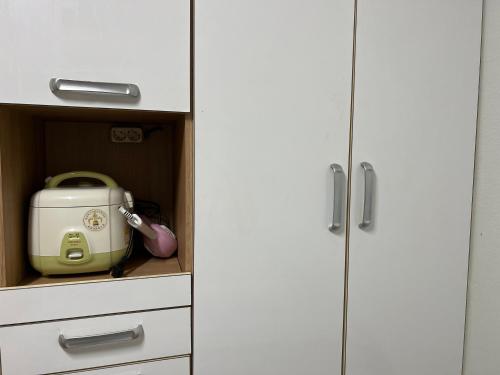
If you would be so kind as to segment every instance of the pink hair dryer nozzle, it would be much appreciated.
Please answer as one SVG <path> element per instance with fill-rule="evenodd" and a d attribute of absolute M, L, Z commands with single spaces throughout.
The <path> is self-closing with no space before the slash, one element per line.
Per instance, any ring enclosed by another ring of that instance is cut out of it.
<path fill-rule="evenodd" d="M 154 256 L 163 258 L 167 258 L 173 255 L 177 248 L 177 241 L 174 233 L 164 225 L 152 223 L 147 217 L 129 213 L 124 207 L 120 207 L 119 211 L 128 219 L 128 223 L 144 235 L 143 239 L 145 248 Z"/>
<path fill-rule="evenodd" d="M 154 233 L 155 231 L 155 236 L 144 236 L 144 245 L 147 250 L 153 255 L 157 257 L 167 258 L 171 256 L 176 251 L 177 247 L 177 241 L 175 236 L 173 232 L 165 226 L 163 225 L 153 223 L 149 225 L 149 226 Z M 141 217 L 144 222 L 148 219 L 144 217 Z"/>

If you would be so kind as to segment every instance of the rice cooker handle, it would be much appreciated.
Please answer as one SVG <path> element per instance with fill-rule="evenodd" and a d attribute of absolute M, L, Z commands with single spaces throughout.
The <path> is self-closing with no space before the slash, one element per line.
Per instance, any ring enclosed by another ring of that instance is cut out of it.
<path fill-rule="evenodd" d="M 114 188 L 118 187 L 117 183 L 110 177 L 106 175 L 100 173 L 88 171 L 72 171 L 74 172 L 69 172 L 57 175 L 51 178 L 46 184 L 45 188 L 54 188 L 64 181 L 69 179 L 78 178 L 90 178 L 98 180 L 104 183 L 107 187 Z"/>

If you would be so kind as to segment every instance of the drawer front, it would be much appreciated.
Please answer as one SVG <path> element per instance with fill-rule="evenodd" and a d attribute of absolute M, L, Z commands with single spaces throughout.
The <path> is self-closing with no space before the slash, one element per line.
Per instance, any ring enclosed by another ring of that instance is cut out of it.
<path fill-rule="evenodd" d="M 152 110 L 189 112 L 190 60 L 190 0 L 0 0 L 0 43 L 2 50 L 0 57 L 0 103 L 10 103 Z M 137 96 L 132 88 L 123 86 L 83 85 L 72 82 L 60 82 L 53 85 L 55 94 L 50 90 L 49 81 L 53 78 L 102 83 L 135 84 L 140 92 Z M 107 93 L 80 93 L 86 91 L 102 90 Z"/>
<path fill-rule="evenodd" d="M 97 282 L 17 288 L 0 290 L 0 326 L 5 325 L 81 317 L 125 312 L 186 306 L 191 305 L 191 275 L 187 274 L 134 279 L 120 279 Z"/>
<path fill-rule="evenodd" d="M 165 360 L 152 361 L 129 365 L 124 365 L 94 370 L 90 370 L 78 372 L 72 372 L 66 374 L 85 375 L 190 375 L 190 357 L 183 357 L 181 358 L 177 358 Z"/>
<path fill-rule="evenodd" d="M 172 356 L 188 355 L 191 351 L 191 335 L 190 308 L 172 309 L 83 319 L 79 319 L 0 328 L 0 350 L 3 375 L 25 375 L 69 371 Z"/>

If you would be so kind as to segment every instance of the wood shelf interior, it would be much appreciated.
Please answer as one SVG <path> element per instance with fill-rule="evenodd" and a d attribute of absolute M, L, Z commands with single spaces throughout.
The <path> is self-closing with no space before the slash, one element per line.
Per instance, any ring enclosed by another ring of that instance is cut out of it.
<path fill-rule="evenodd" d="M 131 191 L 136 199 L 156 202 L 160 204 L 163 216 L 167 217 L 170 225 L 178 238 L 178 251 L 171 259 L 153 258 L 145 252 L 136 252 L 126 266 L 125 277 L 168 274 L 192 271 L 193 237 L 193 125 L 189 114 L 181 114 L 119 110 L 22 106 L 0 106 L 0 287 L 47 284 L 109 279 L 109 273 L 87 274 L 43 277 L 30 268 L 27 254 L 27 244 L 29 201 L 32 194 L 43 188 L 45 177 L 74 170 L 89 170 L 103 173 L 112 177 L 124 188 Z M 141 126 L 145 135 L 143 143 L 112 143 L 110 138 L 111 126 Z"/>
<path fill-rule="evenodd" d="M 163 259 L 152 257 L 146 254 L 132 257 L 130 261 L 126 263 L 123 277 L 134 277 L 153 276 L 169 274 L 177 274 L 183 272 L 181 268 L 177 257 Z M 103 272 L 77 275 L 43 276 L 34 272 L 29 274 L 17 284 L 20 286 L 32 286 L 50 284 L 84 282 L 99 280 L 109 280 L 113 279 L 109 272 Z"/>

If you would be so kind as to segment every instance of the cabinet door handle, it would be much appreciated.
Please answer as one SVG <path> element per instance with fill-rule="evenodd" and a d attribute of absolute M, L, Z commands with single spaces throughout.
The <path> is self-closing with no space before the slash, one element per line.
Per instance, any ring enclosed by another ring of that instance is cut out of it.
<path fill-rule="evenodd" d="M 66 337 L 61 333 L 59 336 L 59 343 L 62 348 L 67 350 L 74 349 L 87 348 L 96 346 L 117 344 L 139 340 L 144 336 L 144 331 L 142 326 L 140 323 L 138 326 L 132 329 L 121 331 L 107 333 L 87 336 L 70 337 Z"/>
<path fill-rule="evenodd" d="M 374 170 L 371 164 L 367 162 L 361 162 L 361 166 L 363 171 L 364 179 L 364 195 L 362 209 L 362 217 L 361 222 L 358 227 L 362 229 L 366 228 L 372 224 L 373 218 L 373 213 L 375 174 Z"/>
<path fill-rule="evenodd" d="M 342 211 L 344 192 L 345 180 L 345 176 L 342 167 L 338 164 L 331 164 L 330 167 L 333 173 L 334 186 L 333 187 L 333 206 L 332 221 L 328 228 L 332 232 L 334 232 L 341 228 L 342 224 Z"/>
<path fill-rule="evenodd" d="M 73 93 L 96 94 L 101 94 L 117 96 L 124 96 L 136 98 L 140 95 L 140 91 L 137 85 L 133 84 L 125 83 L 94 82 L 90 81 L 82 81 L 56 78 L 52 78 L 49 83 L 49 87 L 54 94 L 68 92 Z"/>

